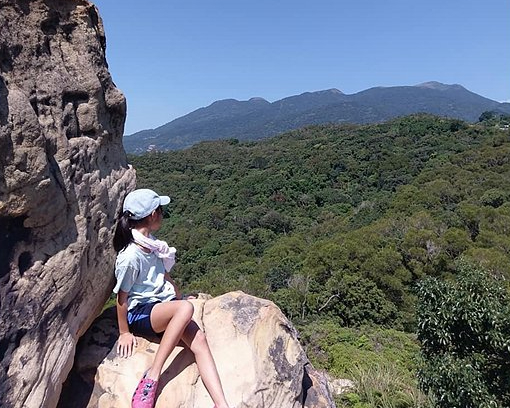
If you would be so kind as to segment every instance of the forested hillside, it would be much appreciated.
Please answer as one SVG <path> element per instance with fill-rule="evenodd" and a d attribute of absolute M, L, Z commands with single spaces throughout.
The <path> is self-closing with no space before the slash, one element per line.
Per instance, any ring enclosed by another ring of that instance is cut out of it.
<path fill-rule="evenodd" d="M 319 322 L 354 331 L 367 326 L 413 331 L 415 326 L 416 283 L 425 276 L 448 278 L 456 274 L 456 260 L 460 257 L 479 265 L 494 275 L 510 278 L 510 132 L 493 125 L 471 124 L 424 115 L 406 117 L 382 124 L 361 126 L 347 125 L 312 126 L 260 142 L 241 143 L 236 140 L 205 142 L 187 150 L 129 157 L 137 171 L 138 187 L 148 187 L 173 197 L 160 236 L 178 249 L 178 263 L 173 274 L 188 292 L 201 291 L 217 294 L 236 289 L 273 300 L 298 324 L 313 321 L 317 326 L 312 337 L 321 331 Z M 334 370 L 332 359 L 323 364 Z"/>

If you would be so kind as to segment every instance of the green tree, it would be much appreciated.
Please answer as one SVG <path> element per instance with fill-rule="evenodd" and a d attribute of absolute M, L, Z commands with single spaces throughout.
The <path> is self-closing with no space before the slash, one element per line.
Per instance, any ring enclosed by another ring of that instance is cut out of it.
<path fill-rule="evenodd" d="M 322 313 L 330 316 L 341 322 L 343 326 L 353 327 L 368 324 L 373 324 L 388 325 L 396 319 L 397 310 L 394 304 L 388 300 L 382 291 L 377 288 L 376 284 L 372 281 L 356 275 L 347 275 L 337 272 L 329 279 L 323 296 L 319 299 L 321 303 L 318 306 L 318 311 Z"/>
<path fill-rule="evenodd" d="M 486 122 L 492 119 L 496 116 L 496 113 L 493 111 L 484 111 L 479 117 L 479 122 Z"/>
<path fill-rule="evenodd" d="M 486 191 L 482 196 L 480 200 L 483 205 L 492 207 L 497 208 L 503 204 L 508 198 L 508 193 L 497 188 L 493 188 Z"/>
<path fill-rule="evenodd" d="M 435 396 L 437 407 L 451 408 L 506 407 L 510 406 L 510 296 L 502 281 L 475 267 L 461 260 L 458 264 L 459 272 L 455 281 L 451 282 L 430 278 L 423 281 L 418 288 L 418 338 L 421 343 L 422 364 L 419 373 L 419 379 L 423 390 Z"/>

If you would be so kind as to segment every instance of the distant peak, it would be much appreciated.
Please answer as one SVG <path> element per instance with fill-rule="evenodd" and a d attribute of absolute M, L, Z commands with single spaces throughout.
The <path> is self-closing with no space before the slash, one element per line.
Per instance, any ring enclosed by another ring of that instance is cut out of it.
<path fill-rule="evenodd" d="M 458 84 L 450 84 L 452 85 L 442 83 L 435 81 L 428 81 L 430 82 L 426 82 L 416 85 L 416 87 L 433 89 L 442 91 L 452 89 L 465 89 L 465 88 Z"/>
<path fill-rule="evenodd" d="M 249 99 L 249 102 L 264 102 L 269 103 L 268 101 L 261 97 L 253 97 Z"/>
<path fill-rule="evenodd" d="M 229 99 L 225 99 L 214 101 L 210 106 L 218 105 L 223 104 L 239 103 L 240 101 L 236 99 L 230 98 Z"/>
<path fill-rule="evenodd" d="M 320 94 L 325 94 L 329 93 L 334 94 L 339 94 L 343 95 L 343 92 L 335 88 L 330 88 L 332 89 L 328 89 L 315 92 L 315 93 Z"/>

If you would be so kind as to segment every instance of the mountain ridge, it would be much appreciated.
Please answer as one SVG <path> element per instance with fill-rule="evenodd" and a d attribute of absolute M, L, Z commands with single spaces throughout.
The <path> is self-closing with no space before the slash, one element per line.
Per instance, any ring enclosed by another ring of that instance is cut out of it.
<path fill-rule="evenodd" d="M 497 102 L 470 91 L 459 84 L 445 84 L 435 81 L 430 81 L 410 86 L 373 87 L 353 94 L 346 94 L 335 88 L 303 93 L 289 96 L 273 102 L 260 97 L 253 97 L 246 101 L 242 101 L 231 98 L 216 101 L 207 106 L 195 110 L 154 129 L 146 129 L 124 137 L 124 146 L 127 152 L 138 154 L 153 150 L 177 150 L 189 147 L 201 141 L 236 138 L 242 140 L 257 140 L 310 124 L 335 123 L 375 123 L 414 113 L 426 113 L 463 120 L 469 122 L 477 121 L 481 113 L 488 110 L 496 110 L 510 114 L 510 104 Z"/>

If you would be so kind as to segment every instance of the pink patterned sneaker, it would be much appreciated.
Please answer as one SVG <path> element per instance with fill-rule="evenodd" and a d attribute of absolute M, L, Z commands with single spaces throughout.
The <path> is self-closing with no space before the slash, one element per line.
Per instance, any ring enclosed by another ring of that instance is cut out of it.
<path fill-rule="evenodd" d="M 132 408 L 153 408 L 155 403 L 155 399 L 158 382 L 154 380 L 145 378 L 147 373 L 145 373 L 139 383 L 133 395 L 132 400 Z"/>

